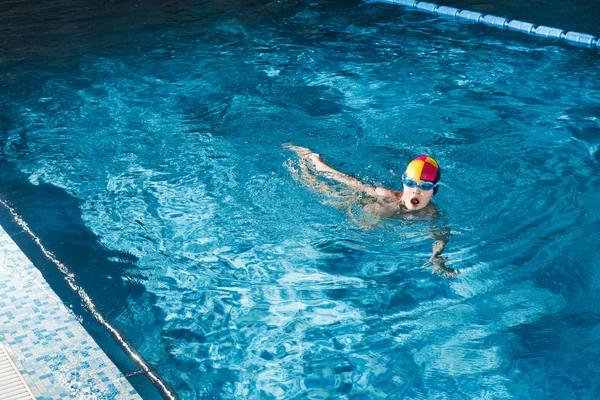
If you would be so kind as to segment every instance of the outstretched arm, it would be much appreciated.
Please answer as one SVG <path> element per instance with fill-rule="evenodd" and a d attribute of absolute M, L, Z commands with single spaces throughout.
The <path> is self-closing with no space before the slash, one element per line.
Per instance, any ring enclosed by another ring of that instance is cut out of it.
<path fill-rule="evenodd" d="M 460 273 L 460 271 L 445 266 L 448 257 L 441 256 L 448 241 L 450 235 L 450 231 L 446 226 L 439 228 L 441 227 L 434 228 L 434 232 L 430 236 L 434 238 L 435 240 L 432 247 L 432 254 L 429 260 L 423 265 L 426 266 L 430 265 L 435 266 L 431 273 L 438 273 L 449 279 Z"/>
<path fill-rule="evenodd" d="M 431 257 L 436 257 L 441 255 L 444 250 L 447 243 L 450 235 L 450 230 L 446 227 L 441 228 L 437 230 L 430 235 L 435 239 L 432 248 L 433 253 Z"/>
<path fill-rule="evenodd" d="M 363 192 L 373 197 L 382 196 L 387 196 L 391 195 L 391 191 L 387 189 L 366 184 L 358 179 L 347 174 L 341 172 L 331 167 L 324 162 L 320 154 L 312 152 L 309 148 L 297 146 L 289 144 L 285 144 L 284 147 L 295 152 L 299 156 L 310 162 L 314 167 L 316 171 L 325 173 L 329 177 L 352 188 Z"/>

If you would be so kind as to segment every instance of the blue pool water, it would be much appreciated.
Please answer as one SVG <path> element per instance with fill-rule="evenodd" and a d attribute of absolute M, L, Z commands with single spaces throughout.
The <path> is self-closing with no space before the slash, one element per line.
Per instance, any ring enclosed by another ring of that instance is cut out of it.
<path fill-rule="evenodd" d="M 465 24 L 388 5 L 353 2 L 147 2 L 45 3 L 20 1 L 0 11 L 3 40 L 0 55 L 0 197 L 10 203 L 60 261 L 69 267 L 100 309 L 129 339 L 183 399 L 376 398 L 600 398 L 600 232 L 600 56 L 597 52 L 483 26 Z M 335 206 L 294 179 L 297 159 L 281 146 L 288 141 L 315 149 L 333 166 L 371 183 L 400 189 L 398 176 L 412 157 L 429 152 L 441 162 L 443 185 L 435 201 L 452 235 L 446 249 L 449 265 L 462 273 L 449 281 L 422 267 L 431 252 L 430 221 L 390 219 L 368 229 L 354 220 L 360 209 L 339 199 Z M 559 14 L 553 1 L 535 3 L 536 15 L 512 2 L 503 6 L 464 1 L 451 5 L 598 35 L 598 11 L 588 4 L 572 4 Z M 79 317 L 120 367 L 132 368 L 83 309 Z M 36 262 L 65 301 L 77 310 L 78 299 L 61 282 L 61 276 L 39 257 Z M 132 379 L 145 398 L 158 398 L 138 376 Z"/>

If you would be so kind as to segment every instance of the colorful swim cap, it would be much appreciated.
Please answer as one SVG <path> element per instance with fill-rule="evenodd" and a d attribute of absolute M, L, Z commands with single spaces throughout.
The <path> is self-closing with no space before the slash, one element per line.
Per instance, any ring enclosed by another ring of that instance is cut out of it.
<path fill-rule="evenodd" d="M 406 176 L 416 180 L 421 180 L 436 183 L 440 180 L 441 174 L 441 170 L 435 159 L 427 155 L 421 155 L 411 161 L 408 165 L 405 172 Z M 438 192 L 439 186 L 434 189 L 434 194 Z"/>

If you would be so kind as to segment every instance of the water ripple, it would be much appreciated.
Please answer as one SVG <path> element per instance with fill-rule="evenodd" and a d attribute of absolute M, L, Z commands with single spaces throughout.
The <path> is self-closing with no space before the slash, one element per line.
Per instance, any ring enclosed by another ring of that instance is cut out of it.
<path fill-rule="evenodd" d="M 21 171 L 32 185 L 52 184 L 80 200 L 82 218 L 103 247 L 137 260 L 135 267 L 113 277 L 123 288 L 144 286 L 138 293 L 123 293 L 126 304 L 112 318 L 185 398 L 449 398 L 586 396 L 594 386 L 597 328 L 598 246 L 599 197 L 597 56 L 503 31 L 491 35 L 481 27 L 368 4 L 274 2 L 178 4 L 118 2 L 103 10 L 65 1 L 36 8 L 47 19 L 24 22 L 28 14 L 16 6 L 0 13 L 2 34 L 0 141 L 2 157 Z M 373 184 L 400 189 L 403 166 L 416 154 L 433 153 L 443 167 L 442 186 L 434 201 L 442 212 L 441 225 L 452 233 L 444 255 L 461 274 L 447 282 L 422 266 L 431 254 L 432 232 L 441 227 L 419 219 L 376 221 L 347 196 L 333 202 L 293 179 L 301 164 L 280 146 L 290 140 L 316 149 L 331 165 Z"/>

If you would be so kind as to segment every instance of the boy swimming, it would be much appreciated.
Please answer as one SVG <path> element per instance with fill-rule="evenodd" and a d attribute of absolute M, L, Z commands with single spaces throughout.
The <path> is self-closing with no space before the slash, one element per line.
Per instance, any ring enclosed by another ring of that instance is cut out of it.
<path fill-rule="evenodd" d="M 323 173 L 328 177 L 366 195 L 370 200 L 364 205 L 363 210 L 377 218 L 401 218 L 414 215 L 439 219 L 439 212 L 431 200 L 438 192 L 441 175 L 441 170 L 436 160 L 425 154 L 412 160 L 408 165 L 402 177 L 403 191 L 393 190 L 367 184 L 354 177 L 336 170 L 324 162 L 320 154 L 313 152 L 308 148 L 285 143 L 284 147 L 294 152 L 300 157 L 307 161 L 316 172 Z M 447 242 L 449 234 L 447 228 L 431 234 L 436 239 L 432 248 L 433 253 L 424 266 L 431 265 L 435 266 L 433 273 L 438 272 L 444 275 L 448 279 L 460 272 L 445 266 L 446 258 L 441 256 Z M 317 180 L 305 170 L 305 179 Z M 331 193 L 326 185 L 319 188 L 327 187 L 326 192 Z"/>

